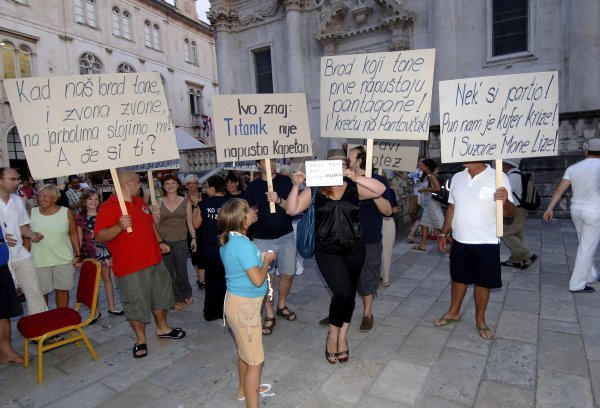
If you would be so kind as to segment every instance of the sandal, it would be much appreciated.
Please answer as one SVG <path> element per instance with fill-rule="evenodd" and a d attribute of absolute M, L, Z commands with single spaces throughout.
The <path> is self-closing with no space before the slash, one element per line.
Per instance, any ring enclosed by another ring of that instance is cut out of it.
<path fill-rule="evenodd" d="M 347 341 L 346 340 L 346 345 L 347 349 L 344 351 L 339 351 L 337 354 L 336 352 L 338 362 L 343 363 L 347 362 L 349 359 L 349 349 Z"/>
<path fill-rule="evenodd" d="M 481 338 L 488 340 L 494 339 L 494 335 L 492 331 L 486 324 L 479 326 L 478 324 L 476 327 L 478 331 Z"/>
<path fill-rule="evenodd" d="M 289 321 L 292 321 L 296 319 L 297 315 L 286 306 L 280 309 L 278 306 L 277 309 L 276 314 L 281 317 Z"/>
<path fill-rule="evenodd" d="M 276 324 L 276 318 L 274 317 L 270 318 L 265 316 L 262 328 L 262 334 L 266 336 L 267 336 L 271 335 Z"/>
<path fill-rule="evenodd" d="M 138 343 L 134 344 L 133 353 L 133 358 L 139 359 L 140 358 L 146 357 L 148 355 L 147 346 L 146 344 L 136 344 Z M 138 354 L 138 352 L 143 352 L 143 354 Z"/>
<path fill-rule="evenodd" d="M 338 353 L 336 352 L 329 352 L 327 348 L 327 344 L 329 337 L 329 332 L 328 332 L 326 340 L 325 349 L 325 357 L 328 363 L 333 364 L 335 364 L 338 358 Z"/>
<path fill-rule="evenodd" d="M 433 323 L 435 327 L 443 327 L 448 325 L 452 323 L 456 323 L 460 321 L 461 321 L 461 317 L 459 316 L 456 318 L 451 318 L 444 316 L 434 321 L 434 323 Z"/>
<path fill-rule="evenodd" d="M 192 297 L 185 299 L 184 302 L 186 305 L 190 305 L 194 304 L 194 298 Z"/>

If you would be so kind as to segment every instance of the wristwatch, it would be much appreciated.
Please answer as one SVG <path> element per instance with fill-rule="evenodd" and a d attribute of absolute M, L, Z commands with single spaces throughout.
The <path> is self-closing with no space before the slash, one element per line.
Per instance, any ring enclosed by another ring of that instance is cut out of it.
<path fill-rule="evenodd" d="M 447 238 L 451 236 L 453 234 L 450 232 L 448 233 L 439 233 L 438 236 L 438 240 L 439 238 L 439 237 L 443 237 Z"/>

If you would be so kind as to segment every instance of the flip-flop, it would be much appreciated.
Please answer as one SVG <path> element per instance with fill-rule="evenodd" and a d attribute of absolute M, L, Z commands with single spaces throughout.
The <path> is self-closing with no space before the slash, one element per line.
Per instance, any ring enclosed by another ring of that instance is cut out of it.
<path fill-rule="evenodd" d="M 416 244 L 417 242 L 416 240 L 410 239 L 406 239 L 406 241 L 405 242 L 409 244 Z"/>
<path fill-rule="evenodd" d="M 260 384 L 260 385 L 259 389 L 259 396 L 271 396 L 271 394 L 268 394 L 272 387 L 270 384 Z M 243 397 L 236 397 L 238 401 L 243 401 L 245 400 L 245 396 Z M 264 389 L 262 390 L 260 390 L 260 389 Z"/>
<path fill-rule="evenodd" d="M 486 340 L 490 340 L 494 338 L 494 334 L 490 328 L 486 325 L 482 325 L 484 326 L 476 326 L 477 329 L 479 333 L 480 337 Z"/>
<path fill-rule="evenodd" d="M 180 328 L 173 328 L 169 333 L 157 335 L 159 338 L 170 339 L 181 339 L 185 337 L 187 333 Z"/>
<path fill-rule="evenodd" d="M 139 359 L 142 358 L 146 357 L 148 355 L 147 346 L 146 344 L 139 344 L 135 343 L 134 345 L 133 352 L 133 358 Z M 136 354 L 141 351 L 145 351 L 145 353 L 143 354 Z"/>
<path fill-rule="evenodd" d="M 420 248 L 420 246 L 415 246 L 411 248 L 413 249 L 411 250 L 422 252 L 427 252 L 427 250 L 425 249 Z"/>
<path fill-rule="evenodd" d="M 433 323 L 435 327 L 443 327 L 448 325 L 452 323 L 455 323 L 461 321 L 461 319 L 460 317 L 456 318 L 452 318 L 442 317 L 438 319 Z"/>

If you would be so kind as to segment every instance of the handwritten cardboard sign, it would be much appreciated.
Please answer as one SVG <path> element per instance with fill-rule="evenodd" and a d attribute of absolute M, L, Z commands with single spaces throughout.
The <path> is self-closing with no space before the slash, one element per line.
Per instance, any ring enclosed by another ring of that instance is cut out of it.
<path fill-rule="evenodd" d="M 32 175 L 36 178 L 46 178 L 166 160 L 177 159 L 179 156 L 162 82 L 158 73 L 115 74 L 39 77 L 5 80 L 4 84 Z"/>
<path fill-rule="evenodd" d="M 443 81 L 439 83 L 440 95 L 440 122 L 442 163 L 529 157 L 554 156 L 558 154 L 558 127 L 559 121 L 558 72 L 539 72 L 533 73 Z"/>
<path fill-rule="evenodd" d="M 179 159 L 174 160 L 169 160 L 151 163 L 141 164 L 142 165 L 125 166 L 124 170 L 136 172 L 143 172 L 151 170 L 153 171 L 157 170 L 161 170 L 180 169 L 181 164 Z"/>
<path fill-rule="evenodd" d="M 251 172 L 261 172 L 256 165 L 256 161 L 242 161 L 240 162 L 226 162 L 225 165 L 224 170 L 233 170 Z M 276 162 L 276 172 L 278 173 L 280 172 L 281 164 L 278 162 Z"/>
<path fill-rule="evenodd" d="M 309 187 L 324 186 L 337 186 L 343 184 L 343 175 L 342 160 L 314 160 L 305 162 L 306 170 L 306 184 Z"/>
<path fill-rule="evenodd" d="M 312 146 L 308 121 L 305 94 L 241 94 L 239 95 L 216 95 L 212 96 L 213 106 L 213 116 L 217 157 L 217 162 L 225 162 L 274 158 L 306 157 L 312 155 Z"/>
<path fill-rule="evenodd" d="M 385 140 L 375 140 L 373 144 L 373 167 L 377 168 L 394 170 L 395 171 L 407 171 L 412 172 L 417 165 L 420 146 L 420 141 L 415 141 L 403 140 L 399 141 Z"/>
<path fill-rule="evenodd" d="M 321 137 L 394 139 L 417 140 L 427 140 L 429 132 L 431 100 L 435 54 L 435 49 L 347 55 L 326 56 L 321 58 Z"/>

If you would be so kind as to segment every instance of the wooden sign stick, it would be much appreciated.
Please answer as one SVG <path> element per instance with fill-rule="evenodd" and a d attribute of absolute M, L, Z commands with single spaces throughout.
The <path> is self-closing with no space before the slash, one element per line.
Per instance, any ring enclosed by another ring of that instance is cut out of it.
<path fill-rule="evenodd" d="M 154 183 L 153 174 L 151 170 L 148 170 L 147 175 L 148 184 L 150 197 L 151 203 L 153 205 L 157 205 L 155 191 Z"/>
<path fill-rule="evenodd" d="M 372 137 L 367 139 L 366 150 L 366 156 L 365 171 L 365 175 L 368 176 L 372 176 L 373 148 L 373 141 Z"/>
<path fill-rule="evenodd" d="M 503 237 L 503 204 L 502 200 L 496 200 L 496 237 Z M 503 187 L 502 159 L 495 159 L 495 175 L 496 189 Z"/>
<path fill-rule="evenodd" d="M 273 191 L 272 173 L 270 159 L 268 159 L 268 158 L 264 160 L 265 163 L 265 167 L 267 178 L 268 191 L 271 192 Z M 274 213 L 276 212 L 275 203 L 273 202 L 269 202 L 270 209 L 270 213 Z"/>
<path fill-rule="evenodd" d="M 118 177 L 117 172 L 115 168 L 110 168 L 111 177 L 112 177 L 115 190 L 121 210 L 122 214 L 124 215 L 128 215 L 127 209 L 125 203 L 123 196 L 121 186 Z M 132 232 L 132 228 L 128 227 L 126 232 L 131 233 Z"/>

